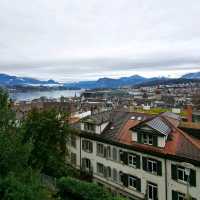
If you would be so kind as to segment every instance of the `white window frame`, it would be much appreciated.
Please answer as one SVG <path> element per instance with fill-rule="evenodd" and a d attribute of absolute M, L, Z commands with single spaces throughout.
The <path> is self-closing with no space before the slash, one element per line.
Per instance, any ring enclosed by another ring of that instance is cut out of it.
<path fill-rule="evenodd" d="M 148 200 L 156 200 L 156 196 L 154 196 L 155 194 L 153 192 L 156 187 L 157 193 L 157 197 L 158 195 L 158 186 L 154 185 L 155 184 L 148 183 Z M 153 197 L 150 197 L 150 188 L 151 186 L 152 196 Z"/>
<path fill-rule="evenodd" d="M 138 188 L 134 187 L 134 181 L 135 183 L 136 181 L 135 185 L 136 183 L 137 185 L 137 179 L 131 176 L 128 176 L 128 187 L 132 188 L 132 189 L 136 190 Z"/>
<path fill-rule="evenodd" d="M 95 132 L 95 125 L 87 122 L 86 122 L 84 124 L 84 130 L 87 131 L 91 132 Z"/>
<path fill-rule="evenodd" d="M 116 169 L 114 167 L 113 170 L 112 174 L 113 180 L 114 182 L 118 182 L 118 173 Z"/>
<path fill-rule="evenodd" d="M 118 152 L 116 147 L 113 147 L 112 150 L 112 157 L 113 161 L 117 161 L 118 159 Z"/>
<path fill-rule="evenodd" d="M 97 143 L 97 155 L 103 157 L 104 157 L 104 145 L 101 143 Z M 100 147 L 102 148 L 99 148 Z"/>
<path fill-rule="evenodd" d="M 89 140 L 85 140 L 85 139 L 81 142 L 84 143 L 85 148 L 83 149 L 85 152 L 92 153 L 93 150 L 93 142 Z M 92 145 L 90 146 L 90 144 Z M 92 147 L 90 148 L 90 147 Z"/>
<path fill-rule="evenodd" d="M 185 194 L 178 192 L 178 199 L 176 200 L 185 200 Z"/>
<path fill-rule="evenodd" d="M 86 158 L 88 159 L 85 159 L 85 167 L 87 171 L 91 170 L 91 163 L 90 159 Z"/>
<path fill-rule="evenodd" d="M 142 140 L 144 144 L 153 145 L 153 136 L 145 133 L 143 133 L 142 136 Z"/>
<path fill-rule="evenodd" d="M 187 170 L 183 167 L 178 167 L 177 170 L 177 180 L 180 182 L 187 183 L 188 181 L 188 174 L 187 176 L 185 170 Z M 182 179 L 179 177 L 180 173 L 182 173 L 182 177 L 183 175 Z"/>
<path fill-rule="evenodd" d="M 148 172 L 152 173 L 153 174 L 157 174 L 157 173 L 158 168 L 157 161 L 149 159 L 147 159 L 147 166 Z M 156 166 L 156 171 L 154 171 L 154 166 Z"/>
<path fill-rule="evenodd" d="M 108 166 L 107 168 L 106 166 L 107 174 L 107 178 L 110 179 L 112 178 L 112 170 L 110 166 Z M 111 173 L 108 173 L 109 172 Z"/>
<path fill-rule="evenodd" d="M 136 168 L 137 164 L 136 155 L 128 154 L 128 165 L 132 167 Z"/>
<path fill-rule="evenodd" d="M 97 174 L 100 174 L 98 175 L 103 176 L 104 174 L 104 165 L 101 163 L 97 163 Z M 102 167 L 102 173 L 101 171 L 100 169 L 99 171 L 100 167 Z"/>

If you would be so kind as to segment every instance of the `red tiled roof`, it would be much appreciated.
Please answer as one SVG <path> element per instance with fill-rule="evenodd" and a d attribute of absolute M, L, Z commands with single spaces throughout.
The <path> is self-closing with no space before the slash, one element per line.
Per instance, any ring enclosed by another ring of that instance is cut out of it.
<path fill-rule="evenodd" d="M 183 157 L 200 161 L 200 140 L 194 138 L 176 127 L 168 121 L 168 123 L 172 129 L 171 133 L 169 134 L 168 139 L 164 148 L 163 148 L 141 144 L 132 141 L 132 138 L 130 129 L 136 126 L 140 123 L 142 123 L 142 122 L 135 120 L 128 120 L 118 133 L 118 141 L 125 144 L 135 146 L 133 147 L 139 150 L 144 150 L 152 152 L 162 153 L 164 155 L 171 155 Z"/>

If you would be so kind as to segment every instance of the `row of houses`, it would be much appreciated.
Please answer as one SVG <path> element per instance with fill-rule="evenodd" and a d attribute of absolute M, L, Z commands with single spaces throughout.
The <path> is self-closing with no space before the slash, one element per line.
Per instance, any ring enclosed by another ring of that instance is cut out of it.
<path fill-rule="evenodd" d="M 187 199 L 200 200 L 200 137 L 196 137 L 184 132 L 178 128 L 180 117 L 172 113 L 163 113 L 156 116 L 138 113 L 119 111 L 110 111 L 88 116 L 73 125 L 78 131 L 78 135 L 71 135 L 70 146 L 70 161 L 73 166 L 90 175 L 94 182 L 106 188 L 115 195 L 120 195 L 128 198 L 132 200 L 140 200 L 144 199 L 153 200 L 182 200 Z"/>

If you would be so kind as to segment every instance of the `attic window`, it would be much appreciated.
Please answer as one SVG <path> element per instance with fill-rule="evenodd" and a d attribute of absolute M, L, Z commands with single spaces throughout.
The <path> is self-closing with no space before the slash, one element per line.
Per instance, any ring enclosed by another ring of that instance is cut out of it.
<path fill-rule="evenodd" d="M 133 116 L 132 115 L 131 120 L 135 120 L 135 118 L 137 117 Z"/>

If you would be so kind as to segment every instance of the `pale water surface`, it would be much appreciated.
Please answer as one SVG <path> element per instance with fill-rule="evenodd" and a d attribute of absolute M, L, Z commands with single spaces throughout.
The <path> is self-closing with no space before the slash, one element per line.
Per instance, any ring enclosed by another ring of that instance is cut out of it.
<path fill-rule="evenodd" d="M 56 98 L 60 98 L 61 96 L 68 97 L 74 97 L 76 95 L 77 97 L 80 96 L 81 92 L 83 92 L 83 90 L 55 90 L 51 91 L 40 91 L 20 92 L 15 92 L 9 93 L 10 97 L 14 100 L 19 101 L 31 101 L 31 100 L 39 98 L 43 96 L 51 99 Z"/>

